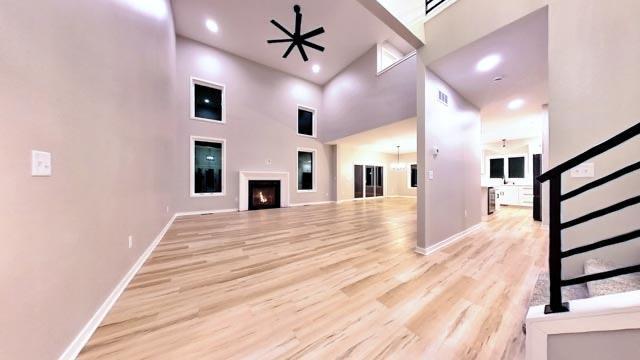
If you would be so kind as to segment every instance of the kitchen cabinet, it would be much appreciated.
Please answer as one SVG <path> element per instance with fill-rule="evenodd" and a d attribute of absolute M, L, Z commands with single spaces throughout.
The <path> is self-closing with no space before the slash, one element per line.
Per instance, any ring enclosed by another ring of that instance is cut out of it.
<path fill-rule="evenodd" d="M 530 185 L 525 186 L 513 185 L 505 185 L 496 187 L 496 202 L 502 205 L 525 206 L 533 206 L 533 187 Z"/>

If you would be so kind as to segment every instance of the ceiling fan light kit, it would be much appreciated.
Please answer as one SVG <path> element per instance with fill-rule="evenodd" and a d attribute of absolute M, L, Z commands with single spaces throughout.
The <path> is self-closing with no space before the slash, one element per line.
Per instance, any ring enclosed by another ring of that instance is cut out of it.
<path fill-rule="evenodd" d="M 301 27 L 302 19 L 301 8 L 298 4 L 293 7 L 295 15 L 295 29 L 293 33 L 289 31 L 283 26 L 275 20 L 271 20 L 272 24 L 288 36 L 288 38 L 280 39 L 267 40 L 268 44 L 277 43 L 291 43 L 283 55 L 283 58 L 287 58 L 294 48 L 298 49 L 302 58 L 306 63 L 309 59 L 304 48 L 304 46 L 323 52 L 325 48 L 309 41 L 309 39 L 325 32 L 324 28 L 320 27 L 301 35 Z"/>

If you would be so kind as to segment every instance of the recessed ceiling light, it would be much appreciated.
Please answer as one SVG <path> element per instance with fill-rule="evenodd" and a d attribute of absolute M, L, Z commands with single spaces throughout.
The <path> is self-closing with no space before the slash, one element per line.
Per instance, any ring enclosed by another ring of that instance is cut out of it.
<path fill-rule="evenodd" d="M 217 33 L 219 30 L 218 24 L 214 21 L 210 19 L 208 19 L 205 24 L 208 30 L 209 30 L 212 32 Z"/>
<path fill-rule="evenodd" d="M 476 65 L 476 70 L 480 72 L 486 72 L 496 67 L 501 61 L 502 60 L 500 55 L 496 54 L 492 54 L 492 55 L 487 56 L 480 60 Z"/>
<path fill-rule="evenodd" d="M 320 66 L 317 64 L 316 64 L 312 66 L 312 69 L 313 73 L 317 73 L 316 74 L 320 72 Z"/>
<path fill-rule="evenodd" d="M 515 99 L 509 102 L 507 106 L 510 110 L 516 110 L 520 108 L 524 105 L 525 101 L 523 99 L 517 98 L 519 99 Z"/>

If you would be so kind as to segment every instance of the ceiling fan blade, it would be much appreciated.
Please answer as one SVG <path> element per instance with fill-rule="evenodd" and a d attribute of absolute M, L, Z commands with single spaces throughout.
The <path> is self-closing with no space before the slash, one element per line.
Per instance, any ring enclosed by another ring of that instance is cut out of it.
<path fill-rule="evenodd" d="M 312 43 L 306 40 L 303 40 L 302 43 L 304 45 L 317 50 L 323 52 L 325 48 L 322 46 L 318 45 L 314 43 Z"/>
<path fill-rule="evenodd" d="M 287 58 L 288 56 L 294 48 L 296 45 L 295 43 L 291 43 L 291 44 L 283 55 L 283 58 Z"/>
<path fill-rule="evenodd" d="M 296 16 L 295 33 L 297 35 L 299 35 L 301 31 L 301 28 L 302 16 L 301 12 L 296 12 Z"/>
<path fill-rule="evenodd" d="M 294 40 L 292 39 L 275 39 L 273 40 L 267 40 L 267 43 L 276 43 L 291 42 Z"/>
<path fill-rule="evenodd" d="M 304 46 L 300 43 L 298 43 L 297 46 L 300 52 L 302 57 L 305 62 L 308 61 L 308 58 L 306 53 L 304 49 Z"/>
<path fill-rule="evenodd" d="M 319 35 L 325 32 L 324 28 L 322 27 L 321 27 L 304 34 L 304 35 L 301 36 L 303 40 L 304 39 L 308 39 L 315 36 Z"/>
<path fill-rule="evenodd" d="M 287 35 L 291 37 L 293 37 L 293 34 L 292 34 L 285 28 L 281 25 L 275 20 L 271 20 L 271 23 Z"/>

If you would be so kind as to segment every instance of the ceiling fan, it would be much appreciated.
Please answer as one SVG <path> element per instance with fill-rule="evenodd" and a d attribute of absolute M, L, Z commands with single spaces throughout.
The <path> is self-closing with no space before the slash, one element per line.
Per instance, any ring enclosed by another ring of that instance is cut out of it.
<path fill-rule="evenodd" d="M 295 24 L 295 30 L 293 34 L 275 20 L 271 20 L 271 23 L 288 36 L 290 38 L 281 39 L 267 40 L 267 43 L 285 43 L 290 42 L 290 45 L 283 55 L 283 58 L 287 58 L 293 49 L 297 47 L 304 61 L 308 61 L 308 57 L 305 51 L 304 46 L 323 52 L 325 48 L 307 40 L 325 32 L 324 28 L 320 27 L 301 35 L 301 25 L 302 19 L 301 8 L 299 5 L 295 5 L 293 9 L 296 15 Z"/>

